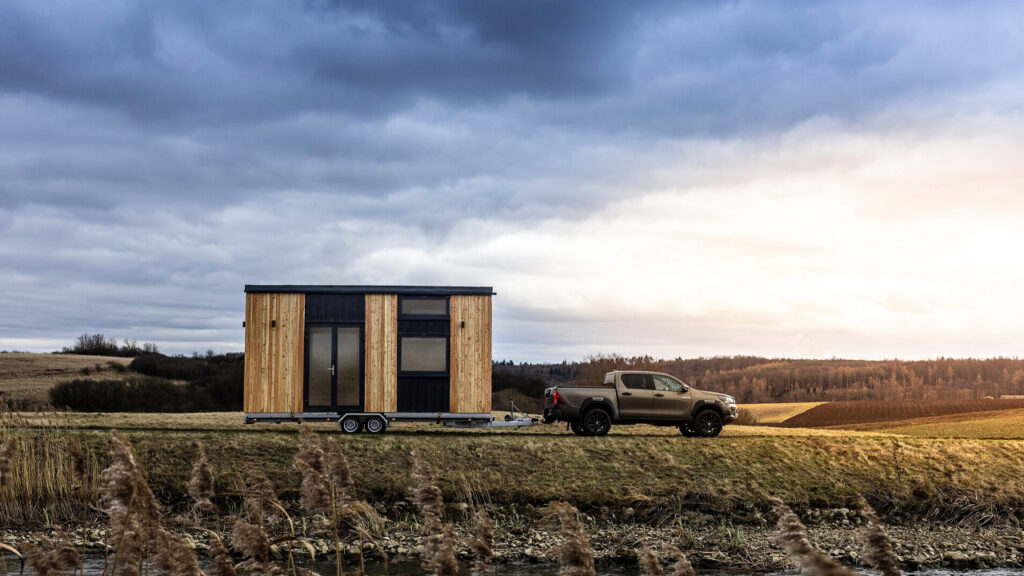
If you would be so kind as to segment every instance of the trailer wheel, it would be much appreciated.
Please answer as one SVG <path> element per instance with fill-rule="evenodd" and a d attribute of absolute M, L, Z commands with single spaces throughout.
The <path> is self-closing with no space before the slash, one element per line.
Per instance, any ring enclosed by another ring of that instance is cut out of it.
<path fill-rule="evenodd" d="M 379 434 L 385 432 L 387 425 L 383 418 L 375 416 L 366 420 L 365 425 L 366 431 L 372 434 Z"/>
<path fill-rule="evenodd" d="M 696 415 L 694 427 L 698 435 L 702 437 L 717 437 L 721 431 L 723 426 L 723 422 L 719 413 L 713 410 L 709 409 L 701 412 Z"/>
<path fill-rule="evenodd" d="M 362 429 L 362 424 L 357 417 L 349 417 L 341 420 L 340 425 L 342 431 L 347 434 L 353 434 L 358 432 Z"/>
<path fill-rule="evenodd" d="M 586 412 L 583 417 L 581 426 L 583 431 L 588 435 L 597 436 L 603 436 L 607 434 L 611 428 L 612 422 L 610 414 L 605 410 L 601 408 L 593 408 Z"/>

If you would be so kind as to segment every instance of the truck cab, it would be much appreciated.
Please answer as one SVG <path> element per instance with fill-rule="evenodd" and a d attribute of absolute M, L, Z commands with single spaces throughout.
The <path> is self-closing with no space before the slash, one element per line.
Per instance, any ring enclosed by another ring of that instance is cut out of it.
<path fill-rule="evenodd" d="M 613 424 L 632 424 L 643 423 L 678 427 L 684 436 L 714 437 L 719 434 L 723 426 L 735 420 L 738 414 L 734 399 L 728 395 L 698 390 L 667 373 L 647 371 L 613 371 L 607 373 L 600 386 L 553 387 L 545 391 L 544 422 L 565 421 L 577 435 L 606 435 Z"/>

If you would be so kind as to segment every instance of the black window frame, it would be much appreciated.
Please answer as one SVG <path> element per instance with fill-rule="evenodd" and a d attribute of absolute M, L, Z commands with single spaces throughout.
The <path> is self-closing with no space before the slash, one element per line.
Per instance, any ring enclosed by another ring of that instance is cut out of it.
<path fill-rule="evenodd" d="M 427 333 L 406 333 L 398 335 L 397 377 L 448 377 L 450 374 L 450 352 L 451 340 L 449 334 Z M 445 369 L 442 371 L 412 371 L 402 370 L 403 350 L 403 338 L 424 338 L 439 339 L 443 338 L 445 341 Z"/>
<path fill-rule="evenodd" d="M 645 390 L 649 391 L 653 390 L 653 379 L 647 374 L 627 373 L 619 375 L 624 387 L 631 390 Z M 639 377 L 643 383 L 643 387 L 632 387 L 626 384 L 625 378 L 628 376 L 631 377 Z"/>
<path fill-rule="evenodd" d="M 398 299 L 398 318 L 402 320 L 437 320 L 450 318 L 450 299 L 448 296 L 426 295 L 400 295 Z M 445 305 L 445 310 L 444 314 L 409 314 L 403 313 L 403 303 L 408 300 L 442 300 Z"/>

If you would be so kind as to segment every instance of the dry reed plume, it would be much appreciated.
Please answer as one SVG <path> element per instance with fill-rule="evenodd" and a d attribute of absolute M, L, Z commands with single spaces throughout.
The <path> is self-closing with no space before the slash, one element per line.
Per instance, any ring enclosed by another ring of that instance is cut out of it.
<path fill-rule="evenodd" d="M 56 539 L 52 540 L 41 536 L 39 545 L 28 543 L 23 546 L 25 559 L 30 568 L 39 576 L 65 576 L 69 571 L 75 573 L 81 565 L 79 556 L 68 537 L 60 528 L 55 528 Z"/>
<path fill-rule="evenodd" d="M 551 551 L 561 565 L 560 574 L 567 576 L 596 576 L 594 556 L 587 533 L 578 519 L 578 510 L 566 502 L 554 502 L 546 506 L 548 521 L 557 521 L 563 542 L 552 547 Z"/>
<path fill-rule="evenodd" d="M 656 554 L 645 542 L 642 547 L 642 551 L 639 558 L 639 563 L 645 576 L 664 576 L 664 571 Z"/>
<path fill-rule="evenodd" d="M 245 558 L 242 562 L 235 566 L 235 569 L 248 574 L 264 574 L 268 576 L 283 573 L 282 569 L 271 561 L 269 537 L 263 528 L 256 524 L 252 524 L 244 520 L 240 520 L 235 523 L 232 531 L 233 541 L 233 547 L 242 554 Z"/>
<path fill-rule="evenodd" d="M 474 571 L 479 574 L 485 574 L 491 571 L 494 554 L 493 550 L 494 538 L 494 529 L 489 517 L 485 509 L 481 507 L 477 512 L 475 526 L 475 535 L 470 545 L 475 557 L 474 566 Z"/>
<path fill-rule="evenodd" d="M 9 435 L 0 446 L 0 487 L 7 487 L 10 483 L 10 478 L 12 474 L 14 459 L 17 452 L 17 440 L 13 435 Z"/>
<path fill-rule="evenodd" d="M 132 446 L 112 432 L 110 440 L 112 464 L 100 474 L 100 488 L 101 500 L 110 520 L 110 542 L 115 552 L 112 572 L 114 576 L 137 576 L 148 572 L 147 561 L 152 560 L 155 567 L 175 576 L 199 576 L 200 572 L 194 550 L 187 546 L 181 538 L 170 534 L 161 526 L 160 507 L 139 468 Z"/>
<path fill-rule="evenodd" d="M 300 448 L 293 461 L 295 467 L 301 474 L 300 499 L 301 505 L 312 513 L 318 513 L 329 514 L 329 495 L 327 483 L 327 472 L 325 462 L 325 455 L 318 437 L 314 431 L 306 424 L 302 424 L 300 431 Z"/>
<path fill-rule="evenodd" d="M 192 469 L 191 476 L 188 485 L 188 493 L 194 501 L 195 508 L 201 512 L 208 513 L 216 511 L 216 507 L 211 500 L 214 495 L 214 478 L 206 452 L 202 444 L 198 444 L 198 454 Z"/>
<path fill-rule="evenodd" d="M 212 561 L 210 568 L 208 572 L 208 576 L 237 576 L 233 561 L 230 554 L 219 535 L 212 531 L 207 531 L 210 535 L 210 554 Z"/>
<path fill-rule="evenodd" d="M 862 501 L 861 513 L 868 522 L 858 533 L 862 543 L 865 558 L 871 566 L 880 572 L 882 576 L 900 576 L 899 560 L 895 552 L 891 541 L 881 521 L 873 509 L 866 501 Z"/>
<path fill-rule="evenodd" d="M 670 576 L 695 576 L 695 572 L 691 564 L 686 556 L 678 547 L 671 545 L 666 545 L 665 549 L 675 561 L 671 568 Z"/>
<path fill-rule="evenodd" d="M 829 556 L 814 548 L 807 537 L 806 528 L 792 510 L 783 502 L 776 497 L 771 500 L 779 517 L 778 524 L 779 532 L 775 535 L 775 540 L 797 563 L 802 569 L 805 576 L 856 576 L 856 573 L 842 566 Z"/>
<path fill-rule="evenodd" d="M 443 521 L 444 504 L 441 490 L 436 484 L 432 468 L 415 452 L 412 452 L 414 484 L 410 491 L 411 499 L 418 507 L 425 520 L 425 529 L 428 534 L 424 542 L 423 565 L 430 572 L 438 576 L 455 576 L 459 570 L 456 556 L 458 540 L 453 524 Z"/>
<path fill-rule="evenodd" d="M 264 516 L 275 520 L 281 516 L 281 507 L 272 484 L 265 474 L 261 470 L 254 468 L 249 468 L 246 473 L 243 503 L 246 513 L 250 520 L 262 524 Z"/>

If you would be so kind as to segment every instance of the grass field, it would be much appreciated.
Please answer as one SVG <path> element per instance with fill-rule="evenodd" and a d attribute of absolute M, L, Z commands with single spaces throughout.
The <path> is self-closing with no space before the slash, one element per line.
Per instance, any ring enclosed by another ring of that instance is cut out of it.
<path fill-rule="evenodd" d="M 1009 439 L 1024 439 L 1024 409 L 1007 410 L 958 414 L 898 421 L 857 425 L 851 428 L 861 431 L 868 431 L 921 437 L 942 438 Z"/>
<path fill-rule="evenodd" d="M 1004 516 L 1024 517 L 1024 407 L 1011 410 L 935 415 L 906 419 L 913 411 L 892 410 L 883 415 L 900 421 L 848 423 L 855 430 L 766 426 L 727 426 L 719 439 L 684 439 L 674 427 L 615 426 L 607 438 L 577 438 L 561 424 L 535 426 L 518 430 L 452 430 L 433 424 L 399 424 L 382 436 L 340 434 L 333 422 L 314 423 L 312 427 L 333 442 L 338 442 L 350 459 L 360 495 L 387 508 L 403 503 L 409 484 L 409 452 L 416 450 L 438 470 L 446 499 L 453 501 L 480 500 L 503 506 L 536 506 L 562 499 L 584 509 L 634 510 L 639 519 L 656 523 L 694 512 L 723 521 L 753 521 L 773 494 L 802 507 L 855 507 L 862 495 L 889 517 L 987 521 Z M 94 500 L 97 473 L 110 462 L 106 447 L 113 428 L 132 442 L 157 497 L 173 507 L 187 501 L 185 486 L 199 441 L 205 446 L 215 469 L 218 493 L 236 495 L 248 467 L 263 469 L 286 499 L 296 499 L 300 481 L 291 464 L 299 441 L 296 423 L 243 425 L 241 413 L 160 414 L 36 413 L 0 414 L 0 432 L 20 442 L 10 483 L 0 489 L 0 516 L 14 525 L 58 518 L 74 509 L 68 446 L 81 445 L 88 457 L 87 497 Z M 763 423 L 787 422 L 814 413 L 846 414 L 850 406 L 810 403 L 744 405 Z M 108 359 L 59 356 L 60 371 L 37 374 L 28 386 L 42 387 Z M 10 368 L 18 355 L 2 355 L 0 365 L 9 373 L 26 367 Z"/>
<path fill-rule="evenodd" d="M 123 377 L 125 367 L 131 362 L 132 358 L 62 354 L 0 353 L 0 392 L 4 393 L 8 399 L 21 403 L 25 402 L 43 404 L 49 402 L 48 391 L 57 383 L 78 378 L 83 379 L 111 379 Z"/>

